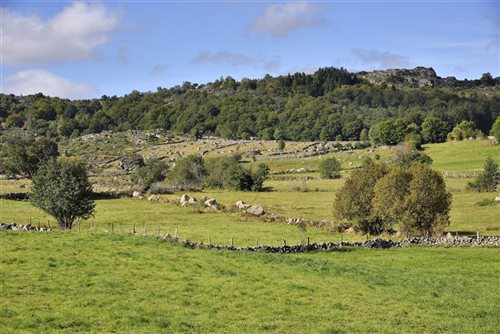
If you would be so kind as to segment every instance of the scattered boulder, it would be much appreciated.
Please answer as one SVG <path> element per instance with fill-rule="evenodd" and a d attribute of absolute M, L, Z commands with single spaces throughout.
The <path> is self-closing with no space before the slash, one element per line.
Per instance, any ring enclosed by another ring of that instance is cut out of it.
<path fill-rule="evenodd" d="M 264 210 L 262 206 L 257 205 L 253 205 L 249 207 L 246 210 L 247 213 L 252 215 L 259 216 L 263 215 L 264 214 Z"/>
<path fill-rule="evenodd" d="M 132 193 L 132 197 L 134 198 L 138 198 L 142 197 L 142 196 L 141 192 L 137 191 L 135 191 Z"/>
<path fill-rule="evenodd" d="M 247 204 L 242 201 L 238 201 L 238 203 L 237 201 L 235 205 L 238 209 L 242 210 L 245 210 L 251 206 L 250 204 Z"/>
<path fill-rule="evenodd" d="M 193 197 L 188 196 L 190 195 L 184 194 L 181 197 L 180 202 L 181 206 L 183 206 L 192 205 L 197 203 L 197 200 Z"/>
<path fill-rule="evenodd" d="M 204 203 L 205 206 L 213 209 L 218 210 L 218 205 L 217 201 L 213 198 L 209 199 L 207 199 Z"/>

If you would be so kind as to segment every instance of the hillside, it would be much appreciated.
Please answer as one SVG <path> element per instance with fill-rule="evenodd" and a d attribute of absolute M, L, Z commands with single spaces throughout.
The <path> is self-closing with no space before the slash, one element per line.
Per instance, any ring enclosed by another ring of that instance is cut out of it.
<path fill-rule="evenodd" d="M 185 82 L 180 86 L 169 88 L 158 87 L 156 92 L 133 92 L 122 97 L 104 96 L 98 99 L 73 101 L 47 97 L 41 94 L 26 96 L 1 95 L 0 120 L 4 129 L 21 128 L 40 135 L 63 138 L 102 132 L 106 130 L 118 131 L 163 129 L 198 137 L 212 135 L 227 138 L 247 139 L 252 138 L 302 141 L 325 140 L 358 140 L 362 129 L 368 129 L 375 123 L 390 119 L 399 119 L 406 125 L 414 124 L 419 127 L 427 116 L 435 116 L 444 121 L 448 131 L 462 120 L 472 120 L 483 133 L 487 134 L 500 109 L 500 79 L 487 74 L 477 80 L 458 80 L 451 78 L 439 78 L 432 68 L 418 67 L 412 70 L 393 70 L 353 73 L 341 68 L 320 68 L 313 74 L 298 73 L 275 77 L 267 76 L 261 79 L 244 79 L 237 81 L 230 77 L 223 78 L 204 84 Z"/>

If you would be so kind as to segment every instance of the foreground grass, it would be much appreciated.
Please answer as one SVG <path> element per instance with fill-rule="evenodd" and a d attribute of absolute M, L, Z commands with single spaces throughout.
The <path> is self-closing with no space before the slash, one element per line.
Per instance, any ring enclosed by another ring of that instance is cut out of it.
<path fill-rule="evenodd" d="M 223 252 L 187 249 L 150 238 L 94 233 L 53 232 L 49 233 L 2 232 L 0 236 L 2 251 L 0 275 L 1 290 L 0 325 L 3 333 L 88 332 L 108 333 L 113 332 L 160 333 L 182 332 L 197 333 L 261 333 L 265 332 L 286 333 L 495 333 L 500 325 L 500 313 L 498 277 L 500 273 L 500 253 L 497 249 L 479 248 L 414 248 L 289 255 Z"/>

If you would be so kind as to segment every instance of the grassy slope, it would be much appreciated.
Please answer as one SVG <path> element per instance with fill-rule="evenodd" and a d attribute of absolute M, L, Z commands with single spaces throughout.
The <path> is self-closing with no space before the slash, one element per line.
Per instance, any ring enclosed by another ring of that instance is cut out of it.
<path fill-rule="evenodd" d="M 415 248 L 287 255 L 221 252 L 184 249 L 149 238 L 93 233 L 7 233 L 0 234 L 2 244 L 0 322 L 3 333 L 92 331 L 101 333 L 116 332 L 264 333 L 362 333 L 495 333 L 500 325 L 500 313 L 498 277 L 500 273 L 500 254 L 497 249 L 478 248 L 458 249 L 436 248 Z"/>
<path fill-rule="evenodd" d="M 442 172 L 466 172 L 481 171 L 483 168 L 485 159 L 490 156 L 498 163 L 500 164 L 500 145 L 491 145 L 489 141 L 485 140 L 480 141 L 471 141 L 449 142 L 438 144 L 430 144 L 424 146 L 425 151 L 434 161 L 432 165 L 433 168 Z"/>

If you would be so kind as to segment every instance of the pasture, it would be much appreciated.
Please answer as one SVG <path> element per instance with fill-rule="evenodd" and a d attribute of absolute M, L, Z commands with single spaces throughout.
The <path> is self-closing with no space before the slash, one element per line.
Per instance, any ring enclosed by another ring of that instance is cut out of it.
<path fill-rule="evenodd" d="M 54 332 L 69 333 L 75 332 L 198 333 L 231 332 L 260 333 L 361 333 L 454 333 L 461 332 L 494 333 L 499 325 L 499 297 L 500 253 L 493 248 L 432 248 L 418 247 L 383 250 L 367 250 L 291 255 L 221 252 L 206 250 L 190 250 L 152 238 L 95 232 L 77 233 L 73 231 L 43 233 L 9 232 L 0 234 L 2 248 L 0 326 L 4 333 Z"/>

